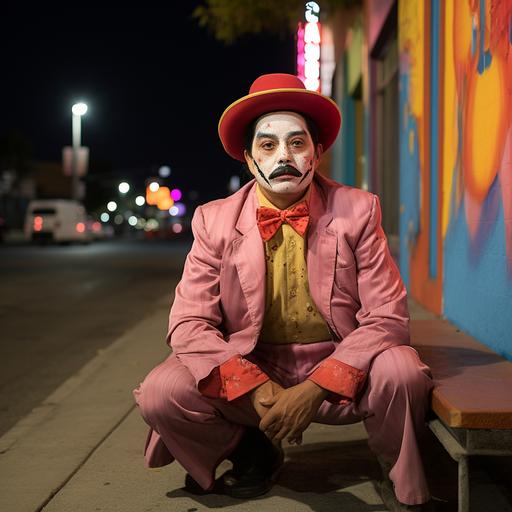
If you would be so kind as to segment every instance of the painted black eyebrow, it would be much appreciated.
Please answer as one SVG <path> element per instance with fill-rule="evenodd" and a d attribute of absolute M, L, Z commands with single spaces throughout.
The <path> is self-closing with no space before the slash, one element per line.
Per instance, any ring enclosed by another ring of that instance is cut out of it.
<path fill-rule="evenodd" d="M 299 131 L 294 131 L 290 132 L 287 134 L 287 138 L 290 138 L 296 136 L 305 136 L 308 134 L 303 130 L 297 130 Z"/>
<path fill-rule="evenodd" d="M 261 132 L 259 132 L 256 134 L 256 138 L 259 139 L 265 138 L 269 138 L 273 140 L 278 140 L 277 136 L 273 134 Z"/>

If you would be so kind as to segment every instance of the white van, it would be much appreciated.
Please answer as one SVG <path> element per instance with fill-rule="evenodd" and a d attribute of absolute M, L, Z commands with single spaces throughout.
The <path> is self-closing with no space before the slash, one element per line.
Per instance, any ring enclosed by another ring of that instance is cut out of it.
<path fill-rule="evenodd" d="M 62 199 L 50 199 L 46 200 L 34 200 L 29 203 L 26 214 L 24 231 L 27 241 L 52 242 L 88 242 L 90 238 L 87 225 L 87 217 L 85 209 L 82 204 L 77 201 Z"/>

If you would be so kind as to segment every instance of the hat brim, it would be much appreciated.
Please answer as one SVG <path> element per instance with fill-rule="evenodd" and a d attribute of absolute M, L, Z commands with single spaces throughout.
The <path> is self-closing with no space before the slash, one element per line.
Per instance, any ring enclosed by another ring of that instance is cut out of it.
<path fill-rule="evenodd" d="M 318 130 L 319 141 L 322 145 L 325 152 L 335 141 L 341 125 L 341 113 L 335 102 L 329 98 L 312 91 L 294 88 L 283 88 L 249 94 L 231 104 L 224 112 L 219 121 L 218 130 L 221 141 L 226 152 L 236 160 L 244 161 L 245 133 L 247 126 L 256 119 L 265 114 L 277 111 L 291 111 L 308 116 L 314 121 Z"/>

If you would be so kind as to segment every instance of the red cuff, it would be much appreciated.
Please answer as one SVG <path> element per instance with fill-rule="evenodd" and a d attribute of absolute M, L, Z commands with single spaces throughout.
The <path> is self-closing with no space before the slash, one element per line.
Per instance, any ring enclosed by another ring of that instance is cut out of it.
<path fill-rule="evenodd" d="M 325 389 L 332 392 L 335 396 L 329 395 L 327 399 L 331 402 L 345 405 L 353 401 L 364 384 L 366 377 L 366 372 L 346 364 L 333 358 L 328 358 L 322 362 L 319 367 L 307 378 Z"/>
<path fill-rule="evenodd" d="M 239 356 L 235 356 L 230 359 L 213 370 L 208 377 L 200 381 L 198 388 L 201 393 L 206 396 L 212 398 L 222 398 L 231 401 L 247 393 L 268 380 L 270 379 L 265 373 L 260 370 L 258 366 Z"/>

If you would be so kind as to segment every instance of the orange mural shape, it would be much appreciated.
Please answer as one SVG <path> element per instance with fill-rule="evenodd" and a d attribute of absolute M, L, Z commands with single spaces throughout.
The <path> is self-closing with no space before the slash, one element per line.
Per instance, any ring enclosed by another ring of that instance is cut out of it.
<path fill-rule="evenodd" d="M 508 110 L 510 103 L 506 88 L 505 61 L 498 56 L 493 56 L 490 66 L 482 74 L 478 73 L 475 66 L 468 75 L 466 103 L 463 115 L 463 135 L 462 164 L 466 191 L 479 203 L 483 202 L 495 178 L 500 166 L 509 117 Z"/>
<path fill-rule="evenodd" d="M 464 82 L 464 77 L 468 70 L 471 64 L 471 44 L 474 16 L 468 0 L 454 0 L 453 28 L 453 57 L 458 96 L 462 97 L 462 89 Z"/>

